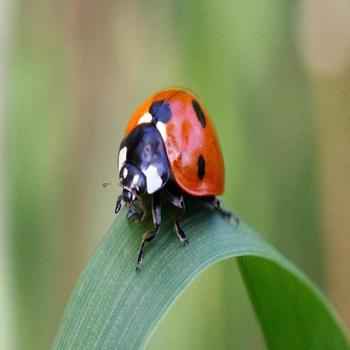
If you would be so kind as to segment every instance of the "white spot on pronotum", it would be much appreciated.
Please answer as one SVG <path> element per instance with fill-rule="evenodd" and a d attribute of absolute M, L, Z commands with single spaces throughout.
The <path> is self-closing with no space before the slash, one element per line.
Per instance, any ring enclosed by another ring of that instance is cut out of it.
<path fill-rule="evenodd" d="M 126 160 L 127 152 L 127 147 L 125 146 L 120 150 L 119 154 L 119 158 L 118 161 L 119 171 L 120 171 Z"/>
<path fill-rule="evenodd" d="M 165 142 L 167 138 L 166 128 L 166 124 L 160 121 L 159 120 L 156 124 L 156 127 L 159 132 L 160 133 L 163 140 Z"/>
<path fill-rule="evenodd" d="M 128 169 L 125 167 L 123 170 L 123 174 L 122 174 L 124 179 L 126 179 L 128 174 Z"/>
<path fill-rule="evenodd" d="M 132 185 L 135 186 L 136 186 L 137 182 L 138 184 L 139 178 L 139 174 L 135 174 L 132 181 Z"/>
<path fill-rule="evenodd" d="M 148 112 L 147 112 L 139 119 L 138 124 L 147 123 L 151 123 L 153 118 L 151 114 Z"/>
<path fill-rule="evenodd" d="M 156 167 L 154 165 L 150 165 L 147 169 L 143 171 L 143 172 L 146 177 L 147 191 L 147 193 L 151 194 L 155 192 L 162 187 L 163 183 L 162 179 L 159 174 Z"/>

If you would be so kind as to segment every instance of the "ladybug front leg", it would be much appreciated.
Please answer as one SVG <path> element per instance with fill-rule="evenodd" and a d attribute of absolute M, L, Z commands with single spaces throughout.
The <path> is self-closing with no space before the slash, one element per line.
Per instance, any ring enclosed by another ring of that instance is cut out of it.
<path fill-rule="evenodd" d="M 124 204 L 123 196 L 121 195 L 119 195 L 116 202 L 115 213 L 116 214 L 118 214 L 123 206 Z"/>
<path fill-rule="evenodd" d="M 153 240 L 159 232 L 160 228 L 161 220 L 161 204 L 159 192 L 153 195 L 152 200 L 152 216 L 154 227 L 154 229 L 150 231 L 147 231 L 143 236 L 139 250 L 136 269 L 139 270 L 141 267 L 144 257 L 144 253 L 145 243 Z"/>

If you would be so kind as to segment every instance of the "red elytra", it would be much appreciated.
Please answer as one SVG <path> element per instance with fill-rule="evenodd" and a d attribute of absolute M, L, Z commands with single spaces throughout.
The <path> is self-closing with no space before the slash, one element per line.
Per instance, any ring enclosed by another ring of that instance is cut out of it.
<path fill-rule="evenodd" d="M 224 178 L 225 174 L 223 157 L 216 133 L 212 122 L 206 109 L 190 91 L 177 88 L 160 91 L 147 99 L 136 109 L 129 122 L 126 129 L 126 134 L 129 134 L 139 123 L 141 118 L 147 113 L 154 102 L 160 101 L 164 101 L 169 105 L 171 112 L 171 117 L 165 124 L 166 131 L 165 146 L 171 169 L 173 175 L 177 184 L 186 192 L 194 196 L 214 196 L 222 194 L 224 190 Z"/>

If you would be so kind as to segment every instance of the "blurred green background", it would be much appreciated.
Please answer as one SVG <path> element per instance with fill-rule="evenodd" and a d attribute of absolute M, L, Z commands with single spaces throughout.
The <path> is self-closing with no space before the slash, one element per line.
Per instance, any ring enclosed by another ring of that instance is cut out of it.
<path fill-rule="evenodd" d="M 155 91 L 174 85 L 188 87 L 199 95 L 214 119 L 222 145 L 227 167 L 225 205 L 262 233 L 311 277 L 331 299 L 343 319 L 350 325 L 350 282 L 349 277 L 350 223 L 350 3 L 345 0 L 321 1 L 315 0 L 187 1 L 181 0 L 151 1 L 33 0 L 0 0 L 0 63 L 1 163 L 2 190 L 0 204 L 3 208 L 0 223 L 3 233 L 0 244 L 0 337 L 5 349 L 47 350 L 55 333 L 69 294 L 80 272 L 113 219 L 114 204 L 118 190 L 116 183 L 116 154 L 126 122 L 137 105 Z M 224 262 L 204 273 L 176 304 L 151 340 L 150 349 L 265 349 L 262 336 L 234 261 Z M 115 186 L 102 189 L 101 183 L 112 180 Z"/>

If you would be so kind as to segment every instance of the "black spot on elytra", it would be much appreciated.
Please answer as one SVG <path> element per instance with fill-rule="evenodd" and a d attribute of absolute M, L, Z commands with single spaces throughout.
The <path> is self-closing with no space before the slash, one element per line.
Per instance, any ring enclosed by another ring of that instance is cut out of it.
<path fill-rule="evenodd" d="M 156 121 L 160 121 L 164 123 L 166 123 L 170 120 L 171 116 L 171 112 L 169 104 L 163 100 L 162 100 L 152 103 L 152 104 L 149 110 L 149 111 L 152 116 Z"/>
<path fill-rule="evenodd" d="M 206 126 L 206 120 L 205 115 L 199 104 L 196 100 L 192 100 L 192 105 L 198 119 L 202 127 L 205 128 Z"/>
<path fill-rule="evenodd" d="M 197 163 L 198 169 L 198 177 L 201 181 L 204 177 L 205 173 L 205 160 L 203 156 L 201 154 L 198 158 L 198 165 Z"/>

